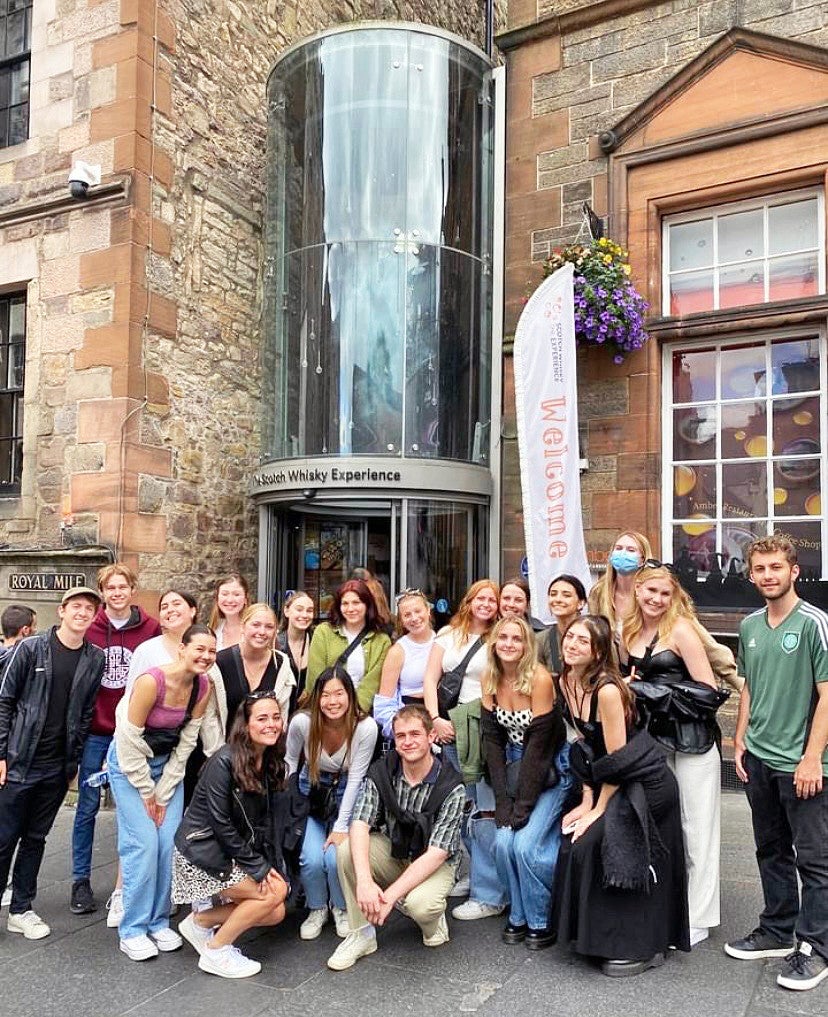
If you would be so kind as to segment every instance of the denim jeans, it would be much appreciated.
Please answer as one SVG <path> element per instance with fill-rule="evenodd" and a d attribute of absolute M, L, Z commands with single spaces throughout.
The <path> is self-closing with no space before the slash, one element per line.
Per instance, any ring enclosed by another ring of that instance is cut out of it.
<path fill-rule="evenodd" d="M 793 940 L 809 942 L 815 951 L 828 961 L 828 785 L 824 782 L 822 791 L 814 797 L 806 799 L 796 797 L 791 773 L 774 771 L 748 751 L 743 758 L 749 780 L 745 788 L 751 809 L 757 861 L 762 885 L 765 907 L 760 916 L 760 927 L 785 944 Z M 801 905 L 797 878 L 797 871 L 802 883 Z"/>
<path fill-rule="evenodd" d="M 72 880 L 76 881 L 90 878 L 95 822 L 100 805 L 101 791 L 100 787 L 89 788 L 86 784 L 86 778 L 102 769 L 112 737 L 107 735 L 89 734 L 84 744 L 78 775 L 78 795 L 72 835 Z"/>
<path fill-rule="evenodd" d="M 346 905 L 337 870 L 336 845 L 330 845 L 323 853 L 323 845 L 330 831 L 322 821 L 308 815 L 300 856 L 300 876 L 309 910 L 317 910 L 327 907 L 329 902 L 333 907 L 344 910 Z M 306 765 L 300 773 L 298 784 L 300 792 L 307 796 L 310 786 Z M 341 804 L 345 788 L 345 780 L 343 775 L 336 792 L 337 806 Z M 321 772 L 319 784 L 329 787 L 335 776 Z"/>
<path fill-rule="evenodd" d="M 183 815 L 183 784 L 179 784 L 167 806 L 164 820 L 160 828 L 149 818 L 140 795 L 119 768 L 115 744 L 113 740 L 107 754 L 111 790 L 115 798 L 118 835 L 118 848 L 122 871 L 124 915 L 119 926 L 119 937 L 125 939 L 169 927 L 170 896 L 172 872 L 173 838 Z M 158 779 L 169 756 L 159 756 L 148 760 L 153 781 Z"/>
<path fill-rule="evenodd" d="M 510 905 L 509 922 L 514 925 L 528 925 L 530 929 L 544 929 L 549 923 L 554 875 L 561 842 L 561 821 L 563 809 L 569 796 L 572 780 L 569 770 L 569 746 L 565 745 L 554 760 L 560 776 L 557 785 L 542 792 L 536 802 L 526 826 L 516 831 L 509 826 L 496 830 L 495 857 L 498 874 L 509 890 Z M 512 751 L 512 758 L 520 758 Z"/>

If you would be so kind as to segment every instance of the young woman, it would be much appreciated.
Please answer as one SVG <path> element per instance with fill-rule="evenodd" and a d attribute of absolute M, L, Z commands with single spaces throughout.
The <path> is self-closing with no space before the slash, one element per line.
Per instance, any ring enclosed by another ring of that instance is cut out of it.
<path fill-rule="evenodd" d="M 713 710 L 706 721 L 687 721 L 686 717 L 652 715 L 648 725 L 650 732 L 668 751 L 668 762 L 677 778 L 681 801 L 682 821 L 689 876 L 690 941 L 692 946 L 708 938 L 710 928 L 718 926 L 720 921 L 719 883 L 720 841 L 721 759 L 717 742 L 718 733 Z M 714 690 L 718 689 L 698 628 L 695 611 L 689 598 L 670 569 L 661 566 L 642 568 L 635 576 L 633 609 L 622 626 L 622 659 L 631 678 L 637 681 L 668 686 L 676 682 L 694 681 Z"/>
<path fill-rule="evenodd" d="M 528 583 L 521 577 L 515 577 L 505 581 L 500 589 L 499 606 L 499 612 L 501 617 L 512 615 L 524 618 L 534 632 L 543 631 L 545 627 L 541 621 L 531 616 L 530 609 L 530 589 Z"/>
<path fill-rule="evenodd" d="M 295 591 L 285 601 L 282 608 L 282 623 L 277 638 L 277 647 L 287 655 L 296 683 L 292 693 L 290 707 L 292 713 L 299 698 L 305 690 L 310 643 L 313 632 L 314 602 L 305 591 Z"/>
<path fill-rule="evenodd" d="M 308 799 L 309 811 L 300 857 L 300 873 L 309 913 L 300 928 L 300 937 L 305 940 L 317 939 L 329 916 L 329 903 L 333 914 L 337 935 L 344 939 L 349 932 L 346 904 L 337 873 L 336 848 L 347 838 L 351 815 L 360 785 L 371 762 L 379 733 L 376 722 L 361 711 L 353 683 L 345 670 L 337 665 L 321 673 L 308 696 L 307 707 L 294 716 L 288 730 L 286 758 L 289 774 L 298 773 L 298 789 Z"/>
<path fill-rule="evenodd" d="M 661 751 L 646 731 L 635 731 L 635 703 L 616 666 L 613 632 L 604 616 L 588 616 L 573 621 L 562 637 L 564 666 L 560 682 L 561 700 L 571 739 L 570 762 L 574 774 L 583 782 L 582 801 L 562 818 L 564 838 L 556 875 L 556 905 L 553 922 L 558 925 L 559 938 L 582 955 L 601 959 L 603 974 L 616 977 L 636 975 L 663 963 L 670 945 L 688 951 L 686 881 L 677 786 Z"/>
<path fill-rule="evenodd" d="M 227 744 L 208 761 L 174 840 L 172 895 L 175 903 L 189 903 L 220 895 L 221 904 L 189 915 L 179 925 L 180 934 L 197 950 L 200 970 L 226 978 L 245 978 L 259 973 L 262 964 L 243 955 L 232 943 L 249 928 L 278 925 L 284 918 L 288 891 L 285 847 L 291 837 L 290 811 L 280 799 L 290 796 L 285 787 L 286 770 L 283 751 L 283 722 L 280 704 L 270 689 L 247 695 L 237 711 Z"/>
<path fill-rule="evenodd" d="M 652 557 L 652 549 L 647 536 L 635 531 L 620 533 L 610 550 L 606 572 L 591 589 L 588 601 L 590 614 L 601 615 L 608 618 L 615 634 L 619 636 L 622 622 L 633 606 L 633 591 L 635 574 L 644 561 Z"/>
<path fill-rule="evenodd" d="M 369 713 L 379 687 L 382 667 L 390 645 L 390 637 L 381 630 L 374 598 L 365 582 L 361 580 L 348 580 L 339 587 L 334 596 L 329 622 L 323 622 L 315 629 L 310 646 L 306 685 L 306 691 L 311 692 L 317 679 L 322 672 L 332 667 L 346 655 L 343 665 L 356 689 L 360 707 L 365 713 Z"/>
<path fill-rule="evenodd" d="M 219 715 L 222 721 L 222 734 L 229 736 L 238 708 L 249 694 L 260 690 L 274 692 L 286 723 L 291 698 L 295 685 L 295 679 L 287 655 L 275 649 L 277 619 L 274 611 L 266 603 L 261 602 L 248 606 L 242 614 L 240 639 L 238 643 L 218 652 L 216 659 L 216 667 L 222 680 L 216 683 L 216 689 L 223 688 L 225 703 L 218 702 Z"/>
<path fill-rule="evenodd" d="M 218 651 L 237 645 L 241 637 L 242 614 L 250 602 L 249 587 L 244 577 L 236 573 L 232 573 L 221 578 L 216 584 L 209 619 L 209 625 L 216 633 Z"/>
<path fill-rule="evenodd" d="M 495 625 L 489 641 L 489 668 L 483 683 L 481 723 L 484 752 L 496 801 L 495 861 L 500 880 L 509 888 L 509 919 L 502 936 L 505 942 L 513 944 L 524 941 L 529 949 L 542 949 L 555 943 L 556 931 L 549 925 L 552 884 L 561 840 L 560 818 L 571 789 L 565 729 L 550 673 L 537 662 L 533 633 L 524 619 L 506 616 Z"/>
<path fill-rule="evenodd" d="M 549 609 L 556 620 L 538 636 L 537 650 L 539 662 L 553 675 L 560 675 L 562 668 L 562 661 L 560 651 L 560 642 L 561 634 L 581 613 L 586 605 L 587 597 L 582 581 L 573 575 L 563 574 L 552 580 L 547 591 Z"/>
<path fill-rule="evenodd" d="M 424 681 L 424 703 L 434 722 L 433 729 L 436 743 L 441 745 L 444 756 L 457 770 L 463 770 L 456 744 L 456 732 L 452 722 L 439 714 L 437 689 L 443 675 L 459 667 L 468 656 L 458 699 L 458 708 L 478 709 L 482 693 L 482 681 L 488 667 L 487 641 L 498 614 L 500 590 L 491 579 L 482 579 L 472 584 L 464 595 L 457 612 L 446 627 L 438 634 L 429 655 Z M 482 781 L 466 783 L 467 802 L 478 805 L 478 810 L 472 813 L 464 833 L 464 844 L 471 857 L 469 888 L 457 886 L 452 895 L 460 896 L 466 891 L 470 899 L 452 910 L 452 916 L 461 920 L 472 920 L 501 914 L 505 906 L 506 892 L 495 870 L 493 850 L 494 828 L 494 797 L 490 787 Z"/>
<path fill-rule="evenodd" d="M 383 666 L 379 692 L 374 698 L 373 713 L 386 738 L 393 738 L 392 723 L 394 715 L 403 705 L 413 702 L 423 703 L 423 681 L 429 655 L 435 639 L 435 633 L 432 627 L 430 606 L 424 594 L 418 590 L 407 590 L 397 597 L 397 622 L 399 637 L 389 650 Z"/>
<path fill-rule="evenodd" d="M 183 812 L 183 779 L 187 760 L 194 746 L 210 690 L 207 672 L 215 659 L 215 636 L 207 626 L 194 624 L 183 633 L 175 661 L 141 673 L 116 709 L 116 730 L 106 760 L 117 809 L 118 849 L 123 881 L 123 916 L 119 924 L 120 948 L 131 960 L 141 961 L 181 946 L 181 938 L 169 928 L 170 894 L 173 838 Z"/>

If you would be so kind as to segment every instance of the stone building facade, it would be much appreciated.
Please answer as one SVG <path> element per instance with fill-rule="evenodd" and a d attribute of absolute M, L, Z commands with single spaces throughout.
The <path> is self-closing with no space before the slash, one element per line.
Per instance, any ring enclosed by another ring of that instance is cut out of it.
<path fill-rule="evenodd" d="M 761 524 L 732 525 L 756 512 L 723 504 L 710 522 L 673 524 L 688 511 L 670 463 L 683 459 L 670 445 L 668 430 L 702 410 L 671 410 L 670 370 L 682 371 L 680 345 L 733 357 L 740 338 L 745 348 L 765 342 L 773 365 L 780 340 L 808 342 L 821 352 L 810 358 L 816 413 L 800 407 L 801 439 L 770 437 L 770 452 L 754 443 L 745 457 L 767 455 L 768 475 L 723 485 L 755 499 L 760 482 L 772 505 L 763 514 L 778 528 L 788 523 L 796 496 L 792 463 L 773 456 L 806 450 L 813 458 L 799 521 L 791 523 L 816 579 L 824 559 L 825 440 L 818 423 L 824 398 L 826 302 L 825 291 L 826 70 L 828 66 L 828 3 L 811 0 L 673 0 L 667 3 L 650 0 L 511 0 L 506 31 L 497 37 L 507 65 L 506 333 L 513 333 L 525 296 L 541 279 L 540 263 L 554 247 L 574 240 L 582 229 L 584 200 L 606 221 L 608 235 L 630 251 L 634 282 L 650 303 L 648 344 L 618 367 L 599 349 L 578 352 L 578 376 L 582 453 L 589 461 L 582 483 L 588 554 L 593 565 L 603 564 L 609 544 L 624 526 L 649 534 L 659 554 L 671 561 L 706 528 L 719 539 L 720 562 L 733 558 Z M 678 284 L 667 254 L 673 226 L 751 207 L 775 216 L 792 194 L 808 205 L 813 242 L 807 269 L 792 289 L 772 288 L 759 297 L 726 295 L 724 268 L 714 267 L 722 286 L 715 307 L 669 301 L 666 290 Z M 506 345 L 504 423 L 504 563 L 512 573 L 523 552 L 510 359 Z M 771 394 L 765 373 L 743 388 L 743 397 Z M 738 410 L 720 403 L 722 443 L 742 431 L 725 432 L 725 416 Z M 676 478 L 701 474 L 692 463 L 676 467 Z M 706 505 L 696 504 L 692 516 L 706 516 Z"/>
<path fill-rule="evenodd" d="M 22 46 L 30 55 L 29 128 L 23 141 L 0 149 L 0 298 L 25 298 L 25 374 L 22 425 L 11 432 L 23 469 L 12 467 L 0 494 L 0 540 L 18 550 L 105 545 L 136 566 L 147 591 L 177 579 L 202 590 L 231 567 L 254 577 L 257 530 L 244 483 L 259 459 L 259 367 L 266 75 L 280 51 L 299 38 L 341 22 L 365 19 L 421 20 L 483 44 L 483 7 L 473 0 L 390 2 L 376 0 L 299 3 L 270 0 L 32 0 L 29 40 Z M 68 196 L 67 173 L 78 160 L 101 166 L 103 181 L 84 202 Z"/>

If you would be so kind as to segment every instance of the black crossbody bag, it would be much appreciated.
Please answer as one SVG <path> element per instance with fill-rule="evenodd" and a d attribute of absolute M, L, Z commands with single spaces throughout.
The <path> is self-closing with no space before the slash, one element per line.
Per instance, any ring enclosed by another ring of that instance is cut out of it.
<path fill-rule="evenodd" d="M 448 712 L 457 705 L 466 671 L 471 660 L 483 644 L 482 638 L 478 637 L 469 650 L 457 666 L 451 670 L 443 673 L 437 687 L 437 697 L 439 714 L 441 718 L 448 719 Z"/>
<path fill-rule="evenodd" d="M 182 730 L 191 720 L 192 712 L 196 704 L 199 690 L 199 676 L 195 676 L 182 723 L 176 727 L 172 728 L 144 729 L 144 740 L 151 750 L 154 756 L 169 755 L 178 744 Z"/>

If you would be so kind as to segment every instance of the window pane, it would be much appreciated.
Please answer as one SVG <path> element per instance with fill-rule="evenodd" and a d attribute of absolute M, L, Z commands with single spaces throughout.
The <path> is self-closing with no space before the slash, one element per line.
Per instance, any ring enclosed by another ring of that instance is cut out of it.
<path fill-rule="evenodd" d="M 768 246 L 770 255 L 810 249 L 818 247 L 818 204 L 816 198 L 803 201 L 771 206 L 768 211 Z"/>
<path fill-rule="evenodd" d="M 18 389 L 22 389 L 24 380 L 25 346 L 21 343 L 13 343 L 8 349 L 8 367 L 7 384 L 9 388 Z"/>
<path fill-rule="evenodd" d="M 11 394 L 4 394 L 0 396 L 0 439 L 15 437 L 14 416 L 15 418 L 14 409 L 15 396 Z"/>
<path fill-rule="evenodd" d="M 789 300 L 818 294 L 818 262 L 817 253 L 775 260 L 769 263 L 769 300 Z"/>
<path fill-rule="evenodd" d="M 716 550 L 716 526 L 714 521 L 701 518 L 697 521 L 688 523 L 673 527 L 673 546 L 672 557 L 674 563 L 680 563 L 688 559 L 699 571 L 707 571 L 713 563 L 713 555 Z"/>
<path fill-rule="evenodd" d="M 669 229 L 669 266 L 671 272 L 712 266 L 713 262 L 713 227 L 712 218 L 699 221 L 673 225 Z"/>
<path fill-rule="evenodd" d="M 822 542 L 821 524 L 817 522 L 811 523 L 806 522 L 796 523 L 785 523 L 785 530 L 791 537 L 796 548 L 802 578 L 819 578 L 821 574 Z"/>
<path fill-rule="evenodd" d="M 784 455 L 784 450 L 793 447 L 806 449 L 801 454 L 815 454 L 819 448 L 819 397 L 815 396 L 802 399 L 778 400 L 772 403 L 773 421 L 773 448 Z"/>
<path fill-rule="evenodd" d="M 768 510 L 767 493 L 767 472 L 765 459 L 761 461 L 731 464 L 726 463 L 722 465 L 722 512 L 723 518 L 761 517 L 766 515 Z"/>
<path fill-rule="evenodd" d="M 14 105 L 24 103 L 29 99 L 29 61 L 25 60 L 11 67 L 10 83 L 9 104 Z"/>
<path fill-rule="evenodd" d="M 763 213 L 762 208 L 748 211 L 719 216 L 718 221 L 718 255 L 719 263 L 740 262 L 764 256 L 763 228 Z"/>
<path fill-rule="evenodd" d="M 706 459 L 713 459 L 716 455 L 716 444 L 715 439 L 718 427 L 718 416 L 715 405 L 710 407 L 687 408 L 674 411 L 673 457 L 674 461 Z"/>
<path fill-rule="evenodd" d="M 715 373 L 717 356 L 715 350 L 706 350 L 673 354 L 673 399 L 674 403 L 701 402 L 715 398 Z"/>
<path fill-rule="evenodd" d="M 9 113 L 8 144 L 13 145 L 18 144 L 26 140 L 28 133 L 28 103 L 12 108 Z"/>
<path fill-rule="evenodd" d="M 773 503 L 775 516 L 790 516 L 819 515 L 821 506 L 820 491 L 820 459 L 800 459 L 798 460 L 785 460 L 774 463 L 773 471 L 774 481 Z"/>
<path fill-rule="evenodd" d="M 14 461 L 13 450 L 14 442 L 10 440 L 0 440 L 0 484 L 9 484 L 15 482 L 14 471 Z"/>
<path fill-rule="evenodd" d="M 753 261 L 742 265 L 721 269 L 719 277 L 719 308 L 726 308 L 764 302 L 764 264 L 760 261 Z"/>
<path fill-rule="evenodd" d="M 746 562 L 746 554 L 748 546 L 754 539 L 767 535 L 767 522 L 763 520 L 749 522 L 727 523 L 722 524 L 722 549 L 723 567 L 727 566 L 731 560 L 736 559 L 742 562 Z"/>
<path fill-rule="evenodd" d="M 673 514 L 676 519 L 687 519 L 699 516 L 715 516 L 717 508 L 716 495 L 716 469 L 714 465 L 694 466 L 679 464 L 674 467 L 674 488 Z"/>
<path fill-rule="evenodd" d="M 742 398 L 764 392 L 765 362 L 765 344 L 758 345 L 734 347 L 723 349 L 721 353 L 721 399 Z"/>
<path fill-rule="evenodd" d="M 713 272 L 693 272 L 695 273 L 680 274 L 670 277 L 670 315 L 683 315 L 713 309 L 714 303 Z"/>
<path fill-rule="evenodd" d="M 721 409 L 722 426 L 721 453 L 722 458 L 764 457 L 767 453 L 767 419 L 764 402 L 750 401 L 723 405 Z"/>
<path fill-rule="evenodd" d="M 817 340 L 803 340 L 805 341 L 774 343 L 771 347 L 771 354 L 773 374 L 772 387 L 772 395 L 809 391 L 818 392 L 820 387 L 819 349 Z M 794 400 L 786 400 L 786 404 L 790 405 Z"/>

